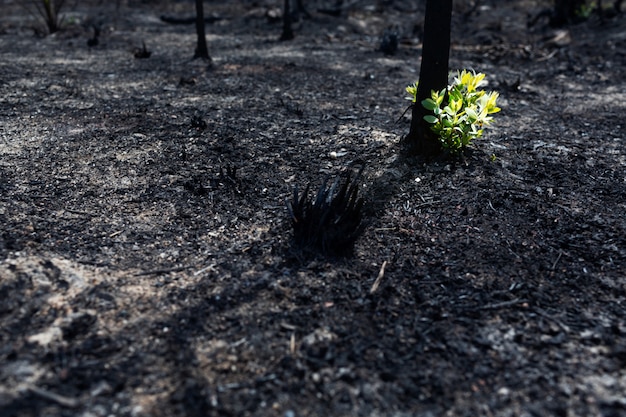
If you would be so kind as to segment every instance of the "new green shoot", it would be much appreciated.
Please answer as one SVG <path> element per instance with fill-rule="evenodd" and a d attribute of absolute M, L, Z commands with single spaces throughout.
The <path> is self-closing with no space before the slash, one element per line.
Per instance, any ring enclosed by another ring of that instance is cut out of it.
<path fill-rule="evenodd" d="M 431 113 L 424 116 L 424 120 L 430 124 L 430 128 L 437 136 L 443 148 L 452 153 L 459 153 L 475 139 L 482 136 L 484 127 L 490 124 L 493 120 L 492 114 L 501 110 L 496 104 L 499 94 L 495 92 L 486 92 L 479 88 L 484 80 L 485 74 L 461 70 L 449 86 L 439 91 L 431 91 L 431 97 L 421 102 L 422 106 Z M 406 92 L 411 96 L 407 98 L 415 103 L 417 99 L 418 82 L 406 87 Z"/>

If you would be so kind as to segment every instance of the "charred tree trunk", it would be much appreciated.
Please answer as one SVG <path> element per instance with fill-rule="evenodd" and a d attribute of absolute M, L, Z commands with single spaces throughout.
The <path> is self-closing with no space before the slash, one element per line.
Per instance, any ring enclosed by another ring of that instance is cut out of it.
<path fill-rule="evenodd" d="M 291 0 L 284 0 L 283 21 L 283 30 L 280 39 L 281 41 L 290 40 L 294 39 L 294 34 L 292 28 L 292 18 L 291 14 L 290 5 Z"/>
<path fill-rule="evenodd" d="M 211 57 L 209 56 L 205 32 L 205 26 L 203 6 L 203 0 L 195 0 L 196 8 L 196 21 L 197 43 L 194 58 L 201 58 L 206 60 L 211 61 Z"/>
<path fill-rule="evenodd" d="M 449 60 L 452 4 L 452 0 L 427 0 L 426 5 L 422 57 L 417 98 L 412 110 L 412 118 L 410 130 L 406 140 L 411 152 L 427 156 L 432 156 L 441 152 L 441 146 L 438 140 L 431 131 L 429 125 L 424 119 L 427 110 L 420 104 L 423 100 L 430 97 L 432 90 L 439 91 L 448 85 L 448 66 Z"/>

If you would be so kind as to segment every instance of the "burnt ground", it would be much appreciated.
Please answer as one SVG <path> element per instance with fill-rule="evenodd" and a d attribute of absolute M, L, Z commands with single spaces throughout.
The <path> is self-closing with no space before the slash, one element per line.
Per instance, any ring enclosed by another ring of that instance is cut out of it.
<path fill-rule="evenodd" d="M 191 59 L 195 45 L 194 27 L 162 23 L 159 15 L 192 15 L 192 2 L 138 2 L 83 2 L 67 10 L 65 31 L 41 38 L 32 27 L 42 26 L 13 2 L 4 0 L 0 29 L 0 415 L 5 416 L 620 416 L 626 415 L 626 294 L 625 21 L 621 16 L 601 22 L 596 17 L 561 30 L 550 29 L 542 18 L 529 30 L 525 23 L 544 6 L 528 1 L 488 2 L 465 18 L 461 4 L 454 17 L 450 68 L 471 68 L 488 74 L 489 88 L 500 91 L 502 113 L 462 160 L 426 161 L 404 155 L 401 137 L 408 132 L 404 87 L 418 77 L 423 3 L 361 1 L 336 18 L 314 11 L 325 2 L 309 2 L 314 17 L 298 25 L 294 42 L 277 42 L 282 25 L 268 20 L 267 11 L 281 1 L 207 2 L 206 12 L 223 18 L 206 28 L 213 65 Z M 296 185 L 314 184 L 363 162 L 366 167 L 361 180 L 366 228 L 349 257 L 333 258 L 303 253 L 291 246 L 291 226 L 284 203 Z M 395 24 L 401 34 L 398 52 L 390 57 L 376 51 L 383 30 Z M 90 24 L 102 27 L 98 45 L 89 48 Z M 143 41 L 152 54 L 147 60 L 133 57 Z"/>

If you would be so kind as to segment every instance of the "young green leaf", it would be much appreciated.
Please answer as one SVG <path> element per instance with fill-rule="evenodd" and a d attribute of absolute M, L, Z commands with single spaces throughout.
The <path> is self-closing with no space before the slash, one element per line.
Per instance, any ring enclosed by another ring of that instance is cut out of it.
<path fill-rule="evenodd" d="M 430 99 L 426 99 L 422 101 L 422 106 L 428 110 L 432 111 L 439 106 L 437 104 L 434 100 Z"/>

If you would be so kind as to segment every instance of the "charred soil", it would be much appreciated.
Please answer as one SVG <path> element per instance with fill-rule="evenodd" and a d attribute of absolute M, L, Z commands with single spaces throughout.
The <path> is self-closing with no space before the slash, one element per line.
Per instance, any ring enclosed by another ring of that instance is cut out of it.
<path fill-rule="evenodd" d="M 83 2 L 66 13 L 64 30 L 41 39 L 31 28 L 40 25 L 13 2 L 5 0 L 0 25 L 0 410 L 2 416 L 607 416 L 626 416 L 626 203 L 625 102 L 626 23 L 623 16 L 590 20 L 555 31 L 540 19 L 529 29 L 526 22 L 541 11 L 541 1 L 483 1 L 476 11 L 459 5 L 454 17 L 450 68 L 471 68 L 487 74 L 488 88 L 500 91 L 502 111 L 463 160 L 426 161 L 404 156 L 401 138 L 408 130 L 403 88 L 417 79 L 423 3 L 360 1 L 335 16 L 317 11 L 335 2 L 307 2 L 312 18 L 295 23 L 295 40 L 280 43 L 281 23 L 272 18 L 283 1 L 206 2 L 207 38 L 212 62 L 194 59 L 194 26 L 165 23 L 159 16 L 193 16 L 194 2 Z M 295 187 L 317 189 L 324 179 L 362 167 L 358 191 L 364 199 L 363 230 L 349 257 L 315 256 L 292 247 L 291 221 L 285 205 Z M 389 56 L 379 50 L 382 35 L 392 26 L 398 33 L 398 48 Z"/>

